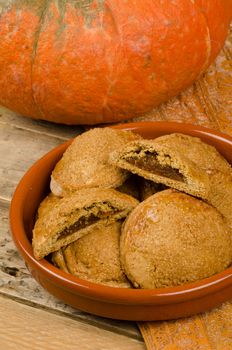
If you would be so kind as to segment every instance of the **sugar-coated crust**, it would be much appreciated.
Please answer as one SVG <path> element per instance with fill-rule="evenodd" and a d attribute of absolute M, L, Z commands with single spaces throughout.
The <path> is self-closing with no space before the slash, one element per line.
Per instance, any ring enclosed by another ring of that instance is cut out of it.
<path fill-rule="evenodd" d="M 210 186 L 211 190 L 207 199 L 207 202 L 214 206 L 225 218 L 227 222 L 232 230 L 232 175 L 231 171 L 227 173 L 215 170 L 211 170 L 211 173 L 209 174 L 210 182 Z"/>
<path fill-rule="evenodd" d="M 109 153 L 116 149 L 119 149 L 129 142 L 141 138 L 140 136 L 130 131 L 118 130 L 110 128 L 95 128 L 77 136 L 68 148 L 61 159 L 57 164 L 52 172 L 50 189 L 56 196 L 64 196 L 82 188 L 98 187 L 111 188 L 115 188 L 121 185 L 128 176 L 127 172 L 113 165 L 108 162 Z"/>
<path fill-rule="evenodd" d="M 195 164 L 206 171 L 210 169 L 216 169 L 225 172 L 232 169 L 230 165 L 221 154 L 217 151 L 215 147 L 208 144 L 204 142 L 199 138 L 177 133 L 174 133 L 169 135 L 165 135 L 155 139 L 155 142 L 169 147 L 170 148 L 174 148 L 180 152 L 182 152 L 186 158 L 191 160 Z"/>
<path fill-rule="evenodd" d="M 40 204 L 37 213 L 38 217 L 42 217 L 44 216 L 50 211 L 59 203 L 60 199 L 60 198 L 56 196 L 51 193 L 49 193 Z"/>
<path fill-rule="evenodd" d="M 101 229 L 96 228 L 81 238 L 67 246 L 61 249 L 57 252 L 53 253 L 53 259 L 58 267 L 82 279 L 84 279 L 94 283 L 102 284 L 114 287 L 130 288 L 131 286 L 124 273 L 121 267 L 119 255 L 119 245 L 121 230 L 121 222 L 116 222 Z"/>
<path fill-rule="evenodd" d="M 179 149 L 172 146 L 170 147 L 166 144 L 158 144 L 155 139 L 153 140 L 141 140 L 132 142 L 127 145 L 121 150 L 112 152 L 110 155 L 110 161 L 111 163 L 149 180 L 157 183 L 161 183 L 169 187 L 171 187 L 202 198 L 207 198 L 209 190 L 209 180 L 205 170 L 199 169 L 193 161 L 185 156 L 183 149 Z M 137 156 L 142 159 L 145 155 L 147 151 L 152 152 L 159 152 L 159 158 L 163 165 L 170 165 L 174 168 L 179 169 L 181 174 L 185 177 L 186 181 L 184 182 L 177 181 L 168 177 L 155 174 L 150 171 L 142 169 L 139 167 L 128 162 L 128 157 L 134 156 L 138 150 L 142 150 L 141 154 Z M 171 157 L 166 157 L 167 154 Z"/>
<path fill-rule="evenodd" d="M 215 208 L 200 200 L 172 189 L 170 189 L 157 193 L 138 205 L 131 213 L 127 219 L 123 227 L 120 246 L 121 250 L 121 260 L 123 268 L 127 276 L 136 287 L 147 288 L 156 288 L 180 285 L 205 278 L 222 271 L 230 265 L 232 261 L 232 236 L 224 218 Z"/>
<path fill-rule="evenodd" d="M 231 166 L 221 154 L 212 146 L 203 142 L 198 138 L 180 134 L 173 134 L 160 137 L 155 140 L 159 143 L 167 144 L 171 147 L 175 147 L 179 149 L 183 149 L 186 157 L 192 160 L 198 169 L 201 169 L 206 172 L 209 180 L 209 191 L 207 197 L 205 198 L 207 202 L 215 207 L 225 218 L 228 224 L 232 227 L 232 212 L 231 208 L 232 198 L 232 170 Z"/>
<path fill-rule="evenodd" d="M 196 137 L 175 133 L 162 136 L 153 140 L 144 140 L 132 142 L 122 149 L 111 154 L 110 157 L 112 163 L 155 182 L 159 182 L 176 189 L 192 195 L 196 196 L 205 200 L 219 210 L 226 219 L 229 225 L 232 227 L 232 210 L 230 210 L 232 201 L 232 171 L 231 166 L 221 154 L 212 146 L 207 144 Z M 181 173 L 185 175 L 187 183 L 183 183 L 163 177 L 155 175 L 150 172 L 142 170 L 135 166 L 128 163 L 125 156 L 134 152 L 139 145 L 145 149 L 150 149 L 154 151 L 162 152 L 171 156 L 174 166 L 179 169 Z"/>
<path fill-rule="evenodd" d="M 137 200 L 130 196 L 119 192 L 113 189 L 82 189 L 69 196 L 60 199 L 53 209 L 47 204 L 48 211 L 46 212 L 43 207 L 43 215 L 38 217 L 33 230 L 33 240 L 32 242 L 35 258 L 40 259 L 52 252 L 55 251 L 79 238 L 85 234 L 87 234 L 90 228 L 103 226 L 122 218 L 126 217 L 129 212 L 138 204 Z M 59 235 L 63 230 L 76 222 L 80 217 L 87 216 L 91 214 L 97 214 L 100 210 L 110 215 L 105 219 L 97 222 L 85 228 L 79 230 L 63 238 L 58 239 Z M 115 208 L 115 212 L 112 212 L 112 207 Z"/>

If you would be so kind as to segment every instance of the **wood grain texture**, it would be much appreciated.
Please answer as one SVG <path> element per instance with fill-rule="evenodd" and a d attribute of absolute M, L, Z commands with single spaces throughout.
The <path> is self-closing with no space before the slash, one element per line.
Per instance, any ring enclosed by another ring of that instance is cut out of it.
<path fill-rule="evenodd" d="M 56 124 L 50 122 L 35 120 L 21 116 L 14 112 L 13 112 L 2 106 L 0 106 L 0 124 L 6 125 L 10 125 L 10 126 L 28 131 L 37 132 L 35 133 L 45 135 L 48 137 L 54 137 L 61 140 L 61 142 L 74 137 L 83 131 L 83 127 L 77 126 L 71 126 Z"/>
<path fill-rule="evenodd" d="M 61 140 L 54 137 L 47 137 L 46 135 L 35 133 L 16 127 L 5 124 L 0 124 L 0 157 L 1 161 L 0 172 L 0 194 L 1 198 L 10 199 L 17 184 L 28 168 L 38 159 L 54 147 L 61 143 Z"/>
<path fill-rule="evenodd" d="M 0 339 L 1 349 L 8 350 L 29 350 L 33 349 L 40 350 L 55 350 L 60 349 L 71 350 L 75 349 L 88 350 L 109 350 L 144 350 L 145 348 L 143 343 L 133 339 L 97 328 L 71 319 L 66 318 L 37 309 L 0 297 L 0 320 L 1 328 Z"/>
<path fill-rule="evenodd" d="M 133 339 L 142 340 L 142 338 L 135 324 L 131 322 L 122 322 L 114 320 L 110 320 L 92 315 L 86 313 L 71 307 L 58 300 L 42 288 L 32 277 L 25 265 L 23 260 L 19 255 L 12 240 L 9 228 L 9 220 L 8 216 L 9 210 L 9 202 L 0 202 L 0 225 L 1 229 L 0 236 L 0 295 L 9 297 L 37 308 L 50 311 L 59 315 L 89 324 L 97 326 L 103 330 L 104 329 L 118 334 L 122 334 Z M 2 350 L 1 345 L 1 340 L 0 343 L 0 350 Z"/>
<path fill-rule="evenodd" d="M 72 308 L 51 296 L 41 287 L 36 282 L 31 276 L 27 270 L 22 259 L 19 256 L 15 248 L 10 235 L 8 220 L 9 203 L 16 186 L 27 169 L 38 159 L 51 149 L 68 139 L 77 135 L 83 129 L 56 125 L 46 122 L 35 121 L 17 116 L 14 112 L 9 111 L 1 106 L 0 129 L 0 201 L 0 218 L 1 224 L 0 247 L 0 294 L 16 298 L 22 302 L 30 304 L 37 308 L 43 308 L 47 310 L 52 310 L 68 317 L 92 324 L 96 325 L 102 329 L 106 329 L 118 333 L 123 334 L 136 339 L 142 339 L 140 334 L 135 324 L 131 322 L 121 322 L 93 316 Z"/>

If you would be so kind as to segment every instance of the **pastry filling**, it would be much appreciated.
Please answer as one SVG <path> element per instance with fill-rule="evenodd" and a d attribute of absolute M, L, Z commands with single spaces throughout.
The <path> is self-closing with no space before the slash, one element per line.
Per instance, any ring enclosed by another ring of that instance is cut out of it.
<path fill-rule="evenodd" d="M 179 170 L 168 165 L 164 165 L 160 164 L 157 158 L 157 153 L 146 152 L 143 156 L 137 158 L 133 157 L 130 157 L 126 159 L 128 163 L 134 165 L 139 168 L 157 175 L 169 178 L 177 181 L 184 182 L 185 178 L 184 178 L 183 174 L 181 174 Z"/>
<path fill-rule="evenodd" d="M 71 235 L 77 231 L 85 228 L 101 220 L 106 219 L 111 215 L 118 213 L 120 212 L 116 210 L 112 210 L 114 211 L 106 212 L 100 212 L 96 215 L 92 213 L 91 213 L 88 215 L 80 217 L 76 222 L 67 227 L 62 231 L 60 232 L 58 236 L 58 240 L 61 239 L 65 238 L 70 235 Z"/>

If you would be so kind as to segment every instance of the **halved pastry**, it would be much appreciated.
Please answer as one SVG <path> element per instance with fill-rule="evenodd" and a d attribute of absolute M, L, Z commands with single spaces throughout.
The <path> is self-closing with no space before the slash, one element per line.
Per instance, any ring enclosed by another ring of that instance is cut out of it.
<path fill-rule="evenodd" d="M 193 160 L 186 155 L 184 150 L 185 149 L 171 146 L 171 148 L 168 143 L 161 144 L 155 140 L 140 140 L 132 142 L 120 150 L 113 152 L 110 156 L 111 163 L 156 183 L 161 183 L 165 185 L 203 198 L 207 198 L 209 190 L 209 181 L 208 176 L 203 169 L 197 167 Z"/>
<path fill-rule="evenodd" d="M 39 215 L 38 219 L 35 224 L 33 231 L 33 240 L 32 242 L 34 254 L 37 259 L 41 259 L 45 256 L 78 239 L 89 232 L 90 229 L 107 225 L 126 217 L 131 210 L 138 204 L 138 201 L 132 197 L 112 189 L 83 189 L 78 191 L 74 194 L 58 200 L 55 206 L 47 212 L 43 209 L 44 215 Z"/>
<path fill-rule="evenodd" d="M 78 277 L 94 283 L 102 284 L 114 287 L 130 288 L 131 286 L 124 273 L 121 267 L 119 255 L 119 246 L 122 221 L 118 221 L 107 226 L 93 229 L 86 235 L 74 242 L 52 254 L 52 260 L 57 267 Z"/>
<path fill-rule="evenodd" d="M 161 183 L 173 188 L 201 198 L 205 200 L 219 210 L 226 219 L 229 225 L 232 226 L 232 213 L 231 209 L 232 197 L 232 172 L 230 164 L 224 158 L 214 147 L 203 142 L 199 138 L 181 134 L 170 134 L 151 140 L 144 140 L 132 142 L 121 150 L 112 153 L 110 157 L 112 163 L 139 175 L 149 180 Z"/>
<path fill-rule="evenodd" d="M 130 131 L 118 130 L 110 128 L 95 128 L 77 136 L 72 143 L 67 149 L 61 159 L 56 165 L 52 173 L 50 187 L 53 194 L 63 197 L 64 196 L 82 188 L 100 187 L 109 188 L 115 188 L 121 185 L 126 179 L 129 176 L 127 171 L 121 169 L 113 165 L 108 162 L 109 155 L 113 150 L 118 149 L 124 146 L 129 142 L 141 138 L 140 136 Z"/>

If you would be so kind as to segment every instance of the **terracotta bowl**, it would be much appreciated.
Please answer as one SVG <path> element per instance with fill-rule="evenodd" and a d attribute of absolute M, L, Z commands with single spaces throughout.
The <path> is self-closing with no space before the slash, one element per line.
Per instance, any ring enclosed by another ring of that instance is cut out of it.
<path fill-rule="evenodd" d="M 151 290 L 120 289 L 94 284 L 61 271 L 45 259 L 38 261 L 34 258 L 31 244 L 32 230 L 38 205 L 48 192 L 50 175 L 53 168 L 71 141 L 71 140 L 52 150 L 30 168 L 24 176 L 17 187 L 12 200 L 10 214 L 10 221 L 13 238 L 18 249 L 33 277 L 49 292 L 66 303 L 74 307 L 93 314 L 116 319 L 141 321 L 150 320 L 161 320 L 172 319 L 192 315 L 212 308 L 232 298 L 232 267 L 209 278 L 193 283 L 177 287 Z M 198 126 L 167 122 L 144 122 L 118 125 L 115 128 L 135 131 L 146 138 L 154 138 L 161 135 L 177 132 L 199 137 L 204 141 L 215 146 L 228 161 L 232 164 L 232 138 L 224 134 Z"/>

